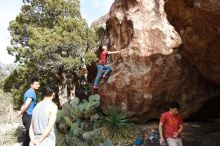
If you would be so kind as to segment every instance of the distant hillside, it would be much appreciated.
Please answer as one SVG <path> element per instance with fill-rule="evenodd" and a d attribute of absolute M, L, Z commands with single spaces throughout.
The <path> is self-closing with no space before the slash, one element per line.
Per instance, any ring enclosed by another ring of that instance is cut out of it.
<path fill-rule="evenodd" d="M 12 71 L 16 68 L 17 65 L 15 64 L 6 64 L 0 63 L 0 80 L 4 78 L 4 77 L 9 75 L 11 72 Z"/>
<path fill-rule="evenodd" d="M 0 89 L 0 102 L 1 100 L 0 105 L 0 125 L 2 122 L 6 122 L 7 118 L 7 114 L 5 113 L 8 113 L 10 104 L 12 108 L 13 104 L 13 100 L 12 97 L 10 93 L 5 93 L 1 90 L 3 89 Z"/>
<path fill-rule="evenodd" d="M 9 109 L 8 110 L 9 106 L 9 105 L 13 106 L 13 101 L 12 97 L 10 93 L 4 93 L 2 89 L 2 87 L 4 83 L 4 79 L 8 77 L 7 76 L 16 68 L 16 65 L 14 64 L 6 64 L 0 63 L 0 88 L 1 86 L 0 93 L 0 102 L 1 100 L 0 105 L 0 123 L 5 122 L 6 118 L 5 113 L 7 113 Z"/>

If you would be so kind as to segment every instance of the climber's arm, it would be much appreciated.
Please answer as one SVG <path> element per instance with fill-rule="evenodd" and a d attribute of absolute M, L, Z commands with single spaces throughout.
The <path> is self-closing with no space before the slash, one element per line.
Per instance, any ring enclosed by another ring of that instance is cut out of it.
<path fill-rule="evenodd" d="M 126 49 L 122 49 L 124 50 L 116 51 L 111 51 L 113 52 L 109 51 L 108 50 L 107 54 L 115 54 L 120 53 Z M 114 49 L 118 50 L 117 49 L 116 46 L 114 44 Z"/>

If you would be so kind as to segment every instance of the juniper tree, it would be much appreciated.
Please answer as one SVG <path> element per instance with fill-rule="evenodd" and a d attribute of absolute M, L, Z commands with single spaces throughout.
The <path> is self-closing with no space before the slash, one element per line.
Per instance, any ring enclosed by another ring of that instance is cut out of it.
<path fill-rule="evenodd" d="M 81 94 L 77 96 L 83 96 L 83 94 L 87 94 L 85 87 L 86 82 L 85 77 L 86 70 L 85 66 L 89 64 L 97 58 L 91 49 L 95 44 L 97 40 L 96 36 L 89 28 L 85 20 L 81 17 L 80 10 L 80 0 L 33 0 L 31 1 L 25 1 L 25 4 L 21 7 L 21 12 L 17 15 L 16 19 L 11 21 L 9 25 L 9 30 L 12 38 L 11 40 L 11 44 L 7 49 L 9 54 L 13 55 L 16 59 L 15 62 L 19 62 L 23 69 L 19 69 L 19 74 L 22 74 L 22 78 L 18 78 L 22 84 L 28 83 L 27 80 L 33 75 L 38 75 L 46 82 L 51 81 L 59 87 L 59 96 L 61 100 L 71 98 L 75 95 L 75 91 Z M 24 90 L 18 87 L 13 84 L 13 80 L 7 80 L 5 90 Z M 15 73 L 12 73 L 10 78 L 16 78 Z"/>

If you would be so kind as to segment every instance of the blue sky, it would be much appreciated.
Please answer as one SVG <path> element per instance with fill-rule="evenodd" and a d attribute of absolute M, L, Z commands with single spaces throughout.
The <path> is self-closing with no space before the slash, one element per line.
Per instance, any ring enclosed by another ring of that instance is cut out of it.
<path fill-rule="evenodd" d="M 98 18 L 102 16 L 108 12 L 109 12 L 111 5 L 112 4 L 114 0 L 80 0 L 81 8 L 81 12 L 82 16 L 86 19 L 89 25 L 91 25 L 92 22 Z"/>
<path fill-rule="evenodd" d="M 10 21 L 14 19 L 15 19 L 16 15 L 20 12 L 21 5 L 23 4 L 22 1 L 23 0 L 0 0 L 0 7 L 1 5 L 0 14 L 0 63 L 7 63 L 5 64 L 13 63 L 14 59 L 14 57 L 7 54 L 6 46 L 10 45 L 10 34 L 8 30 L 7 29 Z M 81 12 L 82 16 L 86 19 L 88 24 L 91 25 L 92 22 L 102 16 L 108 12 L 109 12 L 111 5 L 112 4 L 114 0 L 81 0 L 80 2 Z"/>

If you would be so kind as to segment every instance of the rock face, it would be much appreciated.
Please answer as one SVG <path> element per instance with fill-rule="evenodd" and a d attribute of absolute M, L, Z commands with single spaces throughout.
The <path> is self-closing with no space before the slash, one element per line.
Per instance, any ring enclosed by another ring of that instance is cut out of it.
<path fill-rule="evenodd" d="M 169 0 L 165 5 L 165 10 L 167 14 L 169 20 L 179 33 L 182 39 L 184 51 L 187 53 L 188 57 L 196 66 L 205 78 L 206 78 L 210 81 L 220 85 L 220 1 L 218 0 Z"/>
<path fill-rule="evenodd" d="M 106 21 L 109 17 L 109 15 L 107 14 L 101 17 L 97 20 L 96 20 L 92 23 L 90 28 L 93 30 L 96 28 L 97 28 L 101 27 L 106 28 Z"/>
<path fill-rule="evenodd" d="M 113 54 L 110 58 L 110 62 L 109 62 L 113 69 L 111 76 L 106 82 L 100 85 L 99 92 L 102 98 L 102 107 L 104 108 L 109 105 L 114 105 L 127 112 L 128 114 L 139 122 L 145 122 L 151 119 L 158 118 L 163 111 L 167 108 L 167 103 L 173 100 L 175 100 L 179 102 L 182 108 L 182 113 L 185 118 L 191 116 L 200 109 L 207 100 L 219 97 L 219 89 L 204 79 L 200 72 L 202 68 L 197 69 L 196 58 L 195 60 L 195 64 L 188 58 L 189 54 L 186 50 L 191 50 L 195 46 L 203 46 L 204 43 L 199 43 L 192 46 L 185 45 L 186 35 L 182 40 L 179 34 L 167 19 L 167 16 L 164 9 L 165 0 L 115 0 L 109 13 L 109 18 L 106 23 L 106 34 L 103 41 L 103 45 L 113 46 L 114 43 L 119 50 L 124 49 L 124 51 L 120 54 Z M 176 13 L 175 8 L 182 4 L 175 1 L 169 0 L 167 1 L 166 8 L 173 8 L 173 10 L 169 10 L 170 16 L 168 18 L 176 18 L 170 14 Z M 188 37 L 187 40 L 192 40 L 195 38 L 188 39 L 194 35 L 186 33 Z M 181 22 L 177 22 L 173 20 L 173 22 L 181 28 Z M 214 40 L 214 36 L 213 38 L 209 38 L 205 44 Z M 217 49 L 217 40 L 216 43 L 211 49 Z M 199 51 L 197 47 L 194 52 L 196 56 Z M 207 29 L 209 33 L 215 30 Z M 181 17 L 180 13 L 177 17 Z M 109 49 L 113 51 L 113 47 Z M 219 61 L 215 59 L 216 63 Z M 198 22 L 193 24 L 198 24 Z"/>

